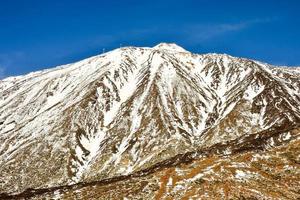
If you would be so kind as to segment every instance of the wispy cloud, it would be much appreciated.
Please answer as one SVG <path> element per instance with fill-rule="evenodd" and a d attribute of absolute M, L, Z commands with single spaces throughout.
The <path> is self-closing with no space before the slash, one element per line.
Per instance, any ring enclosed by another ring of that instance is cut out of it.
<path fill-rule="evenodd" d="M 201 24 L 196 24 L 188 25 L 185 30 L 184 28 L 183 34 L 187 37 L 189 42 L 201 42 L 208 41 L 221 36 L 228 34 L 242 31 L 252 27 L 256 25 L 268 23 L 273 21 L 277 19 L 273 18 L 264 18 L 262 19 L 258 19 L 250 20 L 234 23 L 223 23 Z"/>
<path fill-rule="evenodd" d="M 0 53 L 0 66 L 6 66 L 8 67 L 14 64 L 16 60 L 17 60 L 21 59 L 25 57 L 25 53 L 21 51 L 14 51 L 16 52 Z"/>
<path fill-rule="evenodd" d="M 17 52 L 1 53 L 0 54 L 0 79 L 6 78 L 5 77 L 10 75 L 11 72 L 9 70 L 10 68 L 18 66 L 17 65 L 17 63 L 25 57 L 25 53 L 24 53 L 20 51 L 15 51 Z"/>
<path fill-rule="evenodd" d="M 93 43 L 99 45 L 104 45 L 102 46 L 110 45 L 127 41 L 138 41 L 141 37 L 144 41 L 153 38 L 168 38 L 181 41 L 181 42 L 189 44 L 189 43 L 194 44 L 211 41 L 216 38 L 222 37 L 228 34 L 241 32 L 253 27 L 257 25 L 266 24 L 277 20 L 277 18 L 259 18 L 257 19 L 253 19 L 236 22 L 220 23 L 217 22 L 213 23 L 205 23 L 184 24 L 176 26 L 176 27 L 171 25 L 167 26 L 159 27 L 148 27 L 133 29 L 109 35 L 100 35 L 99 37 L 93 38 Z"/>
<path fill-rule="evenodd" d="M 238 22 L 222 23 L 214 22 L 216 23 L 205 23 L 183 24 L 176 26 L 172 25 L 157 27 L 142 27 L 130 29 L 122 32 L 118 32 L 107 35 L 101 34 L 86 41 L 89 47 L 110 48 L 117 48 L 121 44 L 125 46 L 130 45 L 135 45 L 137 44 L 127 43 L 127 41 L 130 42 L 143 43 L 143 41 L 153 41 L 152 38 L 167 39 L 188 45 L 196 45 L 205 42 L 209 42 L 213 40 L 224 36 L 229 34 L 236 33 L 243 31 L 260 24 L 265 24 L 277 20 L 274 18 L 264 18 L 260 19 L 255 19 L 242 21 Z"/>
<path fill-rule="evenodd" d="M 0 66 L 0 80 L 4 78 L 5 76 L 5 68 Z"/>

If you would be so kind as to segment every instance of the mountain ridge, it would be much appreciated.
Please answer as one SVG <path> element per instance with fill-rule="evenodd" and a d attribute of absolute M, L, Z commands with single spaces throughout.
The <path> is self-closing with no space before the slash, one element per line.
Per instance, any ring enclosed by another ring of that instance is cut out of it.
<path fill-rule="evenodd" d="M 254 135 L 270 134 L 287 126 L 296 127 L 290 131 L 282 131 L 278 137 L 266 141 L 264 148 L 271 147 L 278 141 L 284 141 L 300 123 L 300 75 L 291 70 L 273 68 L 260 62 L 218 54 L 199 55 L 190 53 L 175 44 L 162 43 L 153 48 L 144 48 L 128 47 L 119 49 L 72 64 L 61 66 L 54 69 L 32 73 L 18 78 L 11 83 L 12 78 L 4 79 L 0 85 L 0 140 L 3 144 L 0 148 L 0 172 L 10 179 L 0 178 L 1 188 L 8 188 L 0 192 L 19 193 L 29 188 L 43 188 L 109 179 L 120 176 L 125 176 L 150 168 L 177 155 L 195 151 L 200 148 L 208 148 L 237 139 Z M 241 143 L 251 143 L 248 138 Z M 17 179 L 21 180 L 15 185 Z"/>
<path fill-rule="evenodd" d="M 159 49 L 159 46 L 169 45 L 170 44 L 171 46 L 174 45 L 182 49 L 181 51 L 192 54 L 203 55 L 208 55 L 225 56 L 234 57 L 232 58 L 251 60 L 255 62 L 261 63 L 268 66 L 272 68 L 286 69 L 289 70 L 291 69 L 293 72 L 294 68 L 296 71 L 300 70 L 300 66 L 296 65 L 283 65 L 269 64 L 269 63 L 250 58 L 245 57 L 235 56 L 225 53 L 199 53 L 194 53 L 187 50 L 181 47 L 175 43 L 170 43 L 162 42 L 152 47 L 145 47 L 129 46 L 117 48 L 104 53 L 103 53 L 79 60 L 72 62 L 60 65 L 53 67 L 47 67 L 46 69 L 38 70 L 36 71 L 23 74 L 8 76 L 1 79 L 0 80 L 1 81 L 9 81 L 12 79 L 17 79 L 26 76 L 32 75 L 36 73 L 39 73 L 49 71 L 56 69 L 62 68 L 82 61 L 87 60 L 101 56 L 112 52 L 116 50 L 129 49 L 127 48 L 147 49 L 155 48 Z"/>

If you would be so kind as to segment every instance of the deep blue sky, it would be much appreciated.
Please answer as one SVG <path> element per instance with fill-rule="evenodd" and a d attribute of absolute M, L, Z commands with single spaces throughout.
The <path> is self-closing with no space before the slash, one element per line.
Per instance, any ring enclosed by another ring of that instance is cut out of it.
<path fill-rule="evenodd" d="M 103 48 L 108 50 L 127 45 L 142 46 L 152 46 L 161 42 L 174 42 L 191 51 L 199 53 L 216 52 L 251 58 L 278 65 L 300 65 L 300 1 L 294 0 L 250 0 L 246 1 L 240 0 L 186 0 L 182 1 L 168 0 L 163 1 L 149 0 L 101 0 L 9 0 L 0 2 L 0 76 L 4 77 L 13 75 L 17 75 L 72 62 L 101 53 Z"/>

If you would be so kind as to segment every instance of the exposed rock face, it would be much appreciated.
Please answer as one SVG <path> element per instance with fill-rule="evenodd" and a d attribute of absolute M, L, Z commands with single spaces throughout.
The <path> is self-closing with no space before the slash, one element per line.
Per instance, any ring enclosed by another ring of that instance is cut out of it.
<path fill-rule="evenodd" d="M 300 106 L 300 70 L 296 68 L 276 68 L 256 61 L 217 54 L 200 55 L 191 53 L 176 45 L 162 43 L 153 48 L 143 48 L 129 47 L 116 50 L 72 64 L 23 76 L 5 79 L 0 82 L 0 160 L 0 192 L 3 198 L 7 195 L 16 195 L 11 197 L 55 198 L 88 198 L 91 193 L 97 198 L 110 199 L 119 199 L 123 197 L 152 199 L 193 197 L 197 199 L 226 198 L 279 198 L 296 199 L 299 195 L 299 188 L 294 182 L 300 183 L 299 162 Z M 267 184 L 276 184 L 271 192 L 267 192 Z M 121 188 L 118 192 L 113 192 L 115 187 Z M 277 173 L 283 179 L 274 177 Z M 31 188 L 36 190 L 25 190 Z"/>

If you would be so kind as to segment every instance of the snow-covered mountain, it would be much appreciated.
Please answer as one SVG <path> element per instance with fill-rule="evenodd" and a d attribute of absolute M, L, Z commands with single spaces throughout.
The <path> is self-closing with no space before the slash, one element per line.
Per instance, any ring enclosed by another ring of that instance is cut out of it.
<path fill-rule="evenodd" d="M 51 188 L 103 180 L 109 180 L 146 171 L 166 161 L 180 164 L 173 159 L 181 155 L 195 159 L 200 159 L 203 152 L 215 153 L 226 156 L 234 153 L 261 149 L 266 151 L 287 143 L 292 140 L 298 140 L 300 121 L 300 70 L 296 68 L 288 68 L 276 67 L 256 61 L 222 54 L 193 54 L 174 44 L 162 43 L 152 48 L 125 47 L 78 62 L 47 70 L 32 73 L 24 76 L 12 77 L 0 81 L 0 192 L 15 194 L 30 188 Z M 300 181 L 299 175 L 296 181 Z"/>

